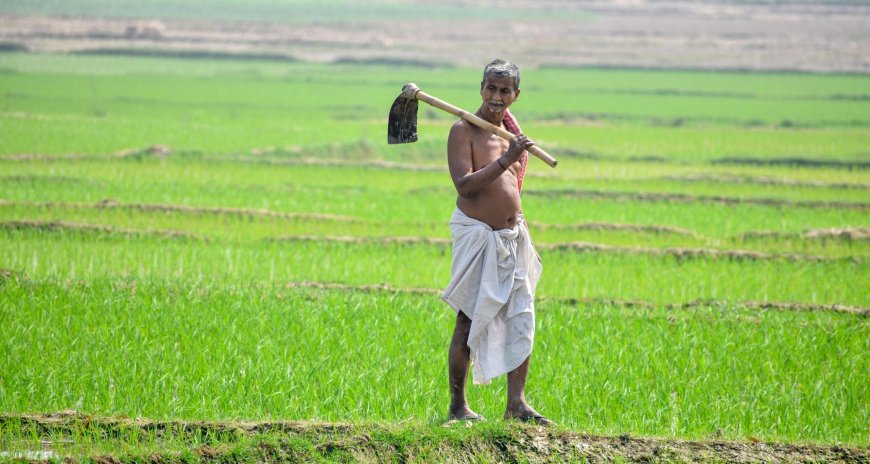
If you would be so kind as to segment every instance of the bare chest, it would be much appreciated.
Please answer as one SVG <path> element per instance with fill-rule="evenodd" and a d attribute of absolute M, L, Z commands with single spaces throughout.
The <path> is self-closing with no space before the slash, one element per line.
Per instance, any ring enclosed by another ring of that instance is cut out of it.
<path fill-rule="evenodd" d="M 475 171 L 480 169 L 493 162 L 500 157 L 507 151 L 509 144 L 507 141 L 493 134 L 485 133 L 479 134 L 472 138 L 472 149 L 473 167 Z"/>

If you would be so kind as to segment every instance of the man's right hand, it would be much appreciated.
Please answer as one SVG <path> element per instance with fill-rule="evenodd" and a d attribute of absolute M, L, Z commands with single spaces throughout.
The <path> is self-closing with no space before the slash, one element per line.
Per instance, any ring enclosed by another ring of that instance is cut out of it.
<path fill-rule="evenodd" d="M 523 152 L 532 147 L 535 143 L 523 134 L 519 134 L 511 139 L 507 150 L 504 155 L 506 161 L 512 164 L 518 161 Z"/>

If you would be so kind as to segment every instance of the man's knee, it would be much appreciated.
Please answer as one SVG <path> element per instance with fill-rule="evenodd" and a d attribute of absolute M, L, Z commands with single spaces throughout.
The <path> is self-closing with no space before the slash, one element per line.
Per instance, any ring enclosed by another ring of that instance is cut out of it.
<path fill-rule="evenodd" d="M 472 324 L 472 320 L 460 310 L 457 314 L 456 322 L 454 332 L 455 334 L 460 336 L 465 339 L 467 339 Z"/>

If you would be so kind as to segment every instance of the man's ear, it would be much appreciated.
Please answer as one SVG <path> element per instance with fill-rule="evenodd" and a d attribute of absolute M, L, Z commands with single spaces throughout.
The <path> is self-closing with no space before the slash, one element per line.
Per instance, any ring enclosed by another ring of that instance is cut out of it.
<path fill-rule="evenodd" d="M 514 101 L 516 101 L 520 95 L 521 89 L 517 88 L 516 90 L 515 88 L 515 96 Z"/>

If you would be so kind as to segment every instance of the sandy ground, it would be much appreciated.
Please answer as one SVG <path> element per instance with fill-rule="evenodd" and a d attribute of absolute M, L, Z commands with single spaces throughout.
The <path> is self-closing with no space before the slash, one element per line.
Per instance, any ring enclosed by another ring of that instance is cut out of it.
<path fill-rule="evenodd" d="M 374 21 L 281 23 L 275 22 L 224 22 L 144 19 L 136 20 L 1 15 L 0 20 L 0 43 L 21 45 L 34 52 L 140 48 L 167 50 L 189 50 L 284 56 L 319 62 L 343 60 L 414 62 L 477 66 L 497 56 L 507 57 L 526 67 L 547 65 L 812 71 L 870 73 L 870 4 L 748 4 L 662 1 L 575 2 L 566 0 L 545 0 L 546 8 L 566 12 L 582 9 L 586 18 L 535 20 L 378 20 Z M 522 6 L 527 0 L 503 1 L 513 6 Z"/>

